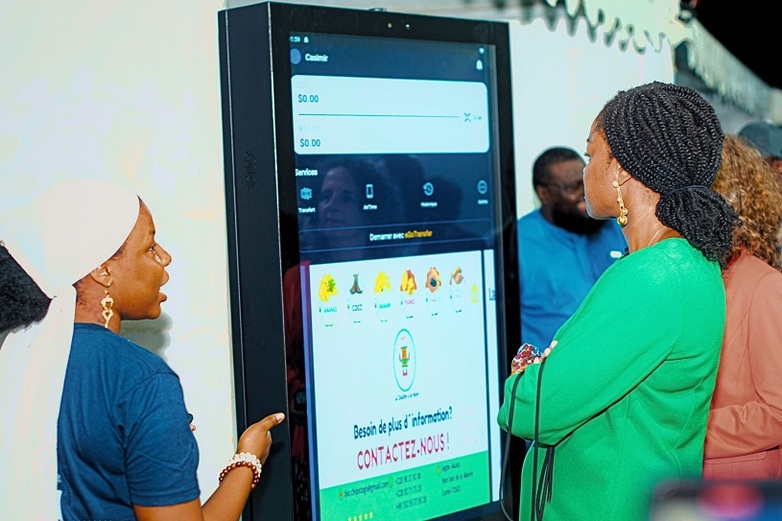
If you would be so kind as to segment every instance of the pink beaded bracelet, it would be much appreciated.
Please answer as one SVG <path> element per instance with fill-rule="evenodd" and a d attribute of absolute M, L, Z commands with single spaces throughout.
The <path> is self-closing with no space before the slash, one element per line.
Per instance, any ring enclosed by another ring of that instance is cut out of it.
<path fill-rule="evenodd" d="M 221 483 L 230 471 L 238 467 L 246 467 L 251 469 L 253 473 L 253 478 L 251 486 L 251 490 L 255 488 L 260 479 L 262 469 L 262 465 L 259 459 L 254 454 L 247 452 L 243 452 L 234 455 L 229 461 L 225 468 L 220 472 L 219 481 Z"/>

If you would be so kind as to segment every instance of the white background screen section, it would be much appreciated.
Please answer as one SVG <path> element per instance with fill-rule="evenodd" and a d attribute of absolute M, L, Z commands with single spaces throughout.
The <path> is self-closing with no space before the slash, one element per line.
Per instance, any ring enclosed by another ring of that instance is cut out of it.
<path fill-rule="evenodd" d="M 300 154 L 390 153 L 483 153 L 489 149 L 488 114 L 488 97 L 486 85 L 480 82 L 468 82 L 317 76 L 293 76 L 292 81 L 294 137 L 295 153 Z"/>
<path fill-rule="evenodd" d="M 498 451 L 490 451 L 488 424 L 496 417 L 496 400 L 489 400 L 487 394 L 498 390 L 487 382 L 486 304 L 493 309 L 494 303 L 484 301 L 496 288 L 485 288 L 481 250 L 428 256 L 406 257 L 311 266 L 309 275 L 312 334 L 312 360 L 317 432 L 318 476 L 323 519 L 342 519 L 328 505 L 350 504 L 355 495 L 382 494 L 382 488 L 390 488 L 393 497 L 413 500 L 409 519 L 421 519 L 483 504 L 492 496 L 490 470 L 497 472 Z M 411 486 L 402 486 L 412 476 Z"/>

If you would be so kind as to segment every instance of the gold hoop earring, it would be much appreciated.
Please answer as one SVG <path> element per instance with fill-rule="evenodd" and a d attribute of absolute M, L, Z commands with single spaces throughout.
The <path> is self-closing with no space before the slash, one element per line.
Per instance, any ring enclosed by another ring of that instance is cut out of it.
<path fill-rule="evenodd" d="M 625 227 L 627 225 L 628 221 L 627 217 L 628 211 L 624 205 L 622 196 L 621 191 L 621 187 L 616 179 L 612 184 L 613 187 L 617 189 L 617 202 L 619 205 L 619 214 L 616 220 L 621 227 Z"/>
<path fill-rule="evenodd" d="M 104 289 L 105 297 L 101 300 L 102 312 L 102 316 L 105 321 L 104 327 L 108 329 L 110 320 L 114 315 L 113 309 L 114 299 L 110 295 L 107 288 Z"/>

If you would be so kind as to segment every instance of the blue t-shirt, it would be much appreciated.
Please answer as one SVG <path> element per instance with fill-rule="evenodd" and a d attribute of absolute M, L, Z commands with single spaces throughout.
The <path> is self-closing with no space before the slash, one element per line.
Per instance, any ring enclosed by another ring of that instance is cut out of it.
<path fill-rule="evenodd" d="M 58 424 L 58 463 L 59 487 L 62 493 L 61 506 L 64 521 L 90 520 L 135 521 L 133 506 L 166 506 L 190 501 L 200 496 L 196 473 L 199 457 L 178 377 L 160 357 L 98 325 L 77 323 L 74 328 L 73 339 L 66 372 Z"/>
<path fill-rule="evenodd" d="M 527 214 L 518 220 L 519 270 L 522 341 L 532 344 L 542 349 L 548 347 L 557 330 L 575 311 L 599 277 L 627 248 L 626 240 L 619 226 L 613 220 L 609 221 L 597 232 L 591 235 L 581 235 L 567 231 L 548 222 L 538 209 Z"/>

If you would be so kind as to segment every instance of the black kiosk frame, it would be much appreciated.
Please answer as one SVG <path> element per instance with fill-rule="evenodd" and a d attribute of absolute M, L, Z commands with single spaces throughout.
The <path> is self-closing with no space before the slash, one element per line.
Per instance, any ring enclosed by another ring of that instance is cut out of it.
<path fill-rule="evenodd" d="M 274 443 L 261 482 L 244 511 L 244 519 L 501 519 L 498 490 L 504 439 L 495 421 L 510 352 L 519 344 L 519 323 L 508 27 L 506 23 L 273 3 L 262 3 L 218 12 L 231 308 L 237 426 L 240 431 L 272 411 L 286 411 L 286 421 L 274 430 Z"/>

